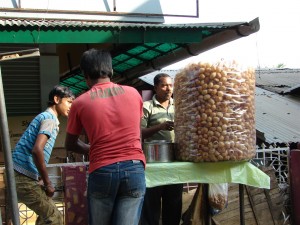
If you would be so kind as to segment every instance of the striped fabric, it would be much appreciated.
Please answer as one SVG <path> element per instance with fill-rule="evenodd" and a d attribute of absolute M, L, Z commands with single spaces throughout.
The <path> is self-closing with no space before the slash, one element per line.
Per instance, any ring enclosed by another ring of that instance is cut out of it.
<path fill-rule="evenodd" d="M 59 122 L 57 118 L 52 109 L 48 108 L 47 110 L 41 113 L 34 118 L 29 125 L 21 137 L 12 153 L 13 163 L 14 169 L 19 172 L 33 179 L 38 180 L 39 175 L 40 176 L 36 166 L 35 166 L 32 155 L 32 150 L 36 140 L 38 134 L 44 134 L 48 136 L 48 140 L 44 148 L 44 159 L 46 164 L 48 163 L 54 146 L 57 135 L 59 131 Z"/>

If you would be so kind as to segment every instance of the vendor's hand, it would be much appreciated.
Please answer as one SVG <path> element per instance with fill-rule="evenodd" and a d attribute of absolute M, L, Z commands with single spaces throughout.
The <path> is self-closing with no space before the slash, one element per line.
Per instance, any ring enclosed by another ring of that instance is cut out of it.
<path fill-rule="evenodd" d="M 172 121 L 165 121 L 165 122 L 161 124 L 162 128 L 162 130 L 166 130 L 170 131 L 174 130 L 174 122 Z"/>
<path fill-rule="evenodd" d="M 51 185 L 53 184 L 48 184 L 50 185 L 44 186 L 43 187 L 47 196 L 49 197 L 53 197 L 55 190 L 55 188 Z"/>

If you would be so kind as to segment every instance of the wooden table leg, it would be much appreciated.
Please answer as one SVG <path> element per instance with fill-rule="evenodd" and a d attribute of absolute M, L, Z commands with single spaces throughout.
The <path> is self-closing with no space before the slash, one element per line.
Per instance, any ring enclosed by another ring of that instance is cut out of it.
<path fill-rule="evenodd" d="M 185 213 L 184 214 L 183 221 L 182 225 L 202 225 L 201 217 L 202 199 L 203 188 L 202 184 L 199 184 L 197 189 L 195 193 L 191 203 L 189 207 Z"/>
<path fill-rule="evenodd" d="M 239 194 L 240 210 L 240 225 L 245 225 L 244 210 L 244 186 L 243 184 L 239 184 Z"/>
<path fill-rule="evenodd" d="M 210 210 L 209 203 L 209 195 L 208 197 L 209 191 L 209 184 L 203 184 L 203 193 L 202 210 L 202 215 L 204 219 L 204 224 L 206 225 L 210 225 L 212 224 L 211 220 L 212 221 Z"/>
<path fill-rule="evenodd" d="M 210 225 L 212 224 L 212 220 L 211 215 L 209 210 L 208 193 L 208 189 L 209 185 L 207 184 L 199 184 L 195 194 L 189 207 L 187 211 L 184 216 L 182 225 Z"/>

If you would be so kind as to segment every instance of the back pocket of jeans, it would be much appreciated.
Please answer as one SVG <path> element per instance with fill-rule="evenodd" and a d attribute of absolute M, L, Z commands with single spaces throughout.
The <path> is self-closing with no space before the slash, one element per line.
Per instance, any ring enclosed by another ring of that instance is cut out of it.
<path fill-rule="evenodd" d="M 109 196 L 111 191 L 112 185 L 112 174 L 110 173 L 99 173 L 95 172 L 89 175 L 88 188 L 88 195 L 98 198 L 105 198 Z"/>

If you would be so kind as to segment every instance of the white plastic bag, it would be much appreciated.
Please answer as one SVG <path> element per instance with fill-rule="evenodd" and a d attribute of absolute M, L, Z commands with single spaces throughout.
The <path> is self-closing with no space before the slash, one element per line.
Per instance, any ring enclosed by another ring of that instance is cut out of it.
<path fill-rule="evenodd" d="M 228 183 L 221 183 L 217 184 L 211 183 L 213 184 L 209 184 L 208 198 L 211 209 L 212 208 L 216 210 L 222 210 L 225 208 L 226 208 L 228 201 Z"/>

